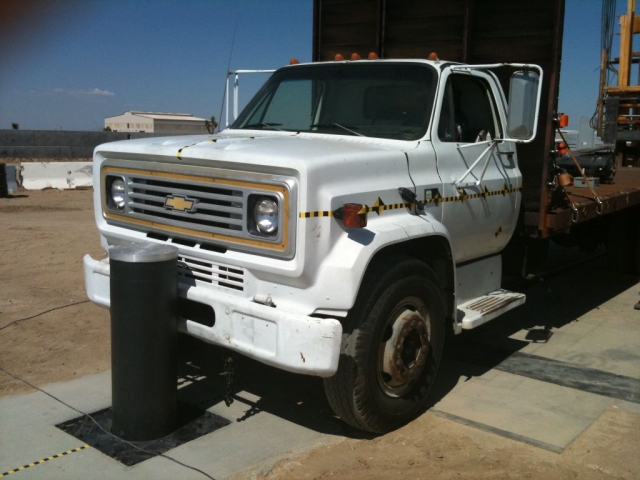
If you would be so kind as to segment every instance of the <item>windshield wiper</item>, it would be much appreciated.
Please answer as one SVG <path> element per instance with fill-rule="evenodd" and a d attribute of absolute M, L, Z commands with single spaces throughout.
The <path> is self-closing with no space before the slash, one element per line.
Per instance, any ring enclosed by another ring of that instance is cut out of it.
<path fill-rule="evenodd" d="M 268 123 L 262 122 L 260 123 L 256 123 L 245 125 L 240 128 L 245 129 L 270 129 L 280 131 L 286 131 L 275 127 L 281 126 L 283 124 L 279 123 Z"/>
<path fill-rule="evenodd" d="M 337 127 L 352 134 L 352 135 L 361 136 L 365 137 L 366 136 L 362 134 L 355 131 L 356 127 L 350 126 L 344 126 L 340 124 L 333 122 L 335 123 L 321 124 L 313 124 L 308 128 L 333 128 Z"/>

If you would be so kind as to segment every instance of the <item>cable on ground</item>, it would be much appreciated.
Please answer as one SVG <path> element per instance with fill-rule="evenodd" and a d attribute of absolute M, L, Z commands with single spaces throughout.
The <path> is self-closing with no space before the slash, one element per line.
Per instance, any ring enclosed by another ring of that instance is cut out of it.
<path fill-rule="evenodd" d="M 31 316 L 11 321 L 7 324 L 1 327 L 0 326 L 0 331 L 16 323 L 32 319 L 53 311 L 65 308 L 72 306 L 90 302 L 90 300 L 84 300 L 52 308 L 42 312 L 35 314 Z"/>
<path fill-rule="evenodd" d="M 89 414 L 74 407 L 48 392 L 34 385 L 28 381 L 8 371 L 0 365 L 0 370 L 9 376 L 48 396 L 59 403 L 89 419 L 103 432 L 119 441 L 124 443 L 131 447 L 154 457 L 158 456 L 171 461 L 181 466 L 199 473 L 211 480 L 215 480 L 214 478 L 205 472 L 197 468 L 184 463 L 163 453 L 150 451 L 140 447 L 119 437 L 103 428 L 102 425 Z"/>

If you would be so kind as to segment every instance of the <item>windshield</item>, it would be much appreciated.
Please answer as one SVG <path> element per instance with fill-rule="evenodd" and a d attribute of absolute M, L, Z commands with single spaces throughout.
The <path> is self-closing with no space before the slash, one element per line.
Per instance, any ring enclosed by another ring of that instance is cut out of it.
<path fill-rule="evenodd" d="M 431 66 L 424 64 L 365 62 L 344 64 L 323 64 L 286 68 L 277 71 L 254 97 L 230 128 L 237 129 L 262 129 L 360 136 L 406 140 L 420 139 L 426 131 L 431 111 L 436 82 L 436 72 Z"/>

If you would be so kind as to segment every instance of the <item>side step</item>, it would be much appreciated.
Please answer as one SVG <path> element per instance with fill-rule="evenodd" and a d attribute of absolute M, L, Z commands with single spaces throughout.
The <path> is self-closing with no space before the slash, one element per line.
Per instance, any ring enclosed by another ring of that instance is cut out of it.
<path fill-rule="evenodd" d="M 495 318 L 512 309 L 525 303 L 526 298 L 525 294 L 500 289 L 483 296 L 472 299 L 458 306 L 458 319 L 461 323 L 462 329 L 473 329 Z"/>

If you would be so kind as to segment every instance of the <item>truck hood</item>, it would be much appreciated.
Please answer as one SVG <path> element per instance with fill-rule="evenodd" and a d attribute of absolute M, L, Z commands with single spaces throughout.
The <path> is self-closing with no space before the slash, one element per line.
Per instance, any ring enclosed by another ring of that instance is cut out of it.
<path fill-rule="evenodd" d="M 414 149 L 419 142 L 377 139 L 365 137 L 302 133 L 247 131 L 229 133 L 227 131 L 221 134 L 197 136 L 159 137 L 120 141 L 97 146 L 95 153 L 107 158 L 148 160 L 169 163 L 222 167 L 234 169 L 272 172 L 283 169 L 309 173 L 321 169 L 325 171 L 333 166 L 338 167 L 347 163 L 353 168 L 355 163 L 369 166 L 377 159 L 404 158 L 404 151 Z"/>

